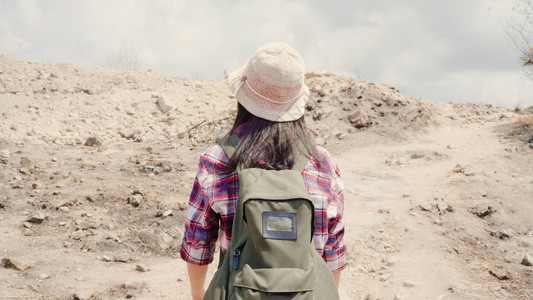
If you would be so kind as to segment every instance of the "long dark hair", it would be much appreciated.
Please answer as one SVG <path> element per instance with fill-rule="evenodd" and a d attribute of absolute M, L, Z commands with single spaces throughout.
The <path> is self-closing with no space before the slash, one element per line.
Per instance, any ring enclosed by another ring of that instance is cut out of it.
<path fill-rule="evenodd" d="M 226 136 L 232 135 L 239 126 L 244 125 L 243 132 L 235 152 L 229 159 L 229 172 L 233 172 L 240 163 L 250 168 L 259 168 L 271 170 L 278 170 L 291 169 L 298 155 L 302 154 L 310 157 L 314 150 L 315 145 L 308 133 L 306 129 L 303 116 L 297 120 L 285 122 L 276 122 L 263 119 L 253 115 L 249 112 L 238 102 L 238 112 L 233 126 Z"/>

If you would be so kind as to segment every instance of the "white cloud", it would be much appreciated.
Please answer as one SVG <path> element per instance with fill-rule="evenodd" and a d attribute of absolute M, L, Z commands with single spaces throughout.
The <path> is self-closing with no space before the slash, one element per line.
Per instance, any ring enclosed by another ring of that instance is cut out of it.
<path fill-rule="evenodd" d="M 395 86 L 411 96 L 426 98 L 438 101 L 470 101 L 513 106 L 522 101 L 523 105 L 533 105 L 533 80 L 521 76 L 517 55 L 507 43 L 495 12 L 507 9 L 509 4 L 479 0 L 468 1 L 452 0 L 438 3 L 422 0 L 398 2 L 371 0 L 323 2 L 318 0 L 230 1 L 122 1 L 84 0 L 20 1 L 6 0 L 0 2 L 0 53 L 20 59 L 47 62 L 64 62 L 88 66 L 100 64 L 126 44 L 139 49 L 143 67 L 155 67 L 155 72 L 179 76 L 221 80 L 224 70 L 231 71 L 241 66 L 259 45 L 272 41 L 283 41 L 292 45 L 303 55 L 308 70 L 326 70 Z"/>
<path fill-rule="evenodd" d="M 21 38 L 16 36 L 13 36 L 7 32 L 0 37 L 0 49 L 2 49 L 7 52 L 17 52 L 27 50 L 31 48 L 31 43 L 28 42 Z"/>

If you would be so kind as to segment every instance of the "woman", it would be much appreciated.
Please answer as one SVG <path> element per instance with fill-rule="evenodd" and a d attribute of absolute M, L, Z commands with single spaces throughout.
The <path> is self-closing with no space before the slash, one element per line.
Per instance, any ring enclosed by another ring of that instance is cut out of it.
<path fill-rule="evenodd" d="M 189 202 L 181 256 L 187 263 L 193 299 L 202 299 L 204 292 L 204 284 L 208 265 L 213 259 L 216 241 L 220 240 L 221 253 L 224 254 L 231 240 L 233 217 L 239 191 L 239 180 L 236 170 L 239 163 L 251 167 L 275 170 L 291 169 L 298 154 L 305 154 L 310 158 L 302 173 L 305 184 L 315 208 L 315 225 L 314 242 L 316 250 L 321 255 L 331 271 L 338 287 L 341 270 L 347 267 L 346 248 L 343 242 L 344 226 L 342 219 L 344 205 L 343 194 L 343 185 L 338 168 L 324 148 L 314 145 L 305 128 L 303 115 L 310 92 L 304 82 L 305 71 L 303 59 L 293 48 L 283 43 L 269 43 L 259 48 L 245 66 L 229 75 L 228 80 L 230 87 L 238 102 L 238 111 L 233 127 L 227 135 L 238 134 L 240 141 L 233 156 L 228 157 L 218 143 L 212 144 L 200 158 L 199 168 Z"/>

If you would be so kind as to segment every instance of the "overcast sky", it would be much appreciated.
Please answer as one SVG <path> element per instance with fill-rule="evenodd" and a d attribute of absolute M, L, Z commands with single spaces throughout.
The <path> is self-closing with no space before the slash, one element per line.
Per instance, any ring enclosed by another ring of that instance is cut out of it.
<path fill-rule="evenodd" d="M 326 1 L 321 0 L 265 1 L 242 0 L 104 1 L 55 1 L 21 1 L 0 0 L 0 54 L 23 60 L 51 63 L 70 63 L 85 66 L 102 66 L 124 47 L 139 55 L 140 71 L 152 66 L 156 73 L 196 79 L 222 80 L 224 72 L 239 68 L 258 47 L 267 42 L 278 41 L 289 43 L 302 54 L 308 71 L 329 71 L 350 76 L 363 81 L 389 84 L 409 96 L 444 102 L 466 102 L 525 107 L 533 105 L 533 80 L 522 74 L 518 55 L 509 44 L 498 19 L 508 11 L 513 1 L 469 0 L 449 0 L 445 1 L 411 0 L 400 1 L 366 0 Z"/>

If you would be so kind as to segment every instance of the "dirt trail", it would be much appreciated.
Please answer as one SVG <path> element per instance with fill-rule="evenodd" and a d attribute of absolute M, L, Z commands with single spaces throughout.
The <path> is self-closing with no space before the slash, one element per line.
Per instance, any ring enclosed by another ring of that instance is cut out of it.
<path fill-rule="evenodd" d="M 533 291 L 523 283 L 531 282 L 531 272 L 523 268 L 524 273 L 511 276 L 513 280 L 501 281 L 490 275 L 490 271 L 497 270 L 506 264 L 505 259 L 493 257 L 493 251 L 513 252 L 516 257 L 509 262 L 516 266 L 532 241 L 530 234 L 533 224 L 531 220 L 513 229 L 522 232 L 524 237 L 526 249 L 514 248 L 515 244 L 499 245 L 499 240 L 490 236 L 490 228 L 503 229 L 493 225 L 497 220 L 484 220 L 467 211 L 482 201 L 501 206 L 501 212 L 518 211 L 525 216 L 531 216 L 533 212 L 531 202 L 524 199 L 533 199 L 533 191 L 531 185 L 533 162 L 528 154 L 514 155 L 513 159 L 503 158 L 514 148 L 499 137 L 493 124 L 449 128 L 445 126 L 431 129 L 425 134 L 413 136 L 401 143 L 382 140 L 375 144 L 352 144 L 344 151 L 343 147 L 335 153 L 344 169 L 344 177 L 347 191 L 345 212 L 346 230 L 346 241 L 351 251 L 351 269 L 341 281 L 345 299 L 391 299 L 395 297 L 399 299 L 509 299 L 522 294 L 524 298 Z M 431 203 L 431 211 L 425 211 L 418 206 L 422 203 Z M 466 167 L 468 173 L 455 172 L 458 164 Z M 504 186 L 514 192 L 509 195 L 500 189 Z M 439 212 L 437 204 L 448 206 L 443 212 Z M 512 225 L 505 221 L 508 230 L 513 231 Z M 504 194 L 506 202 L 497 203 Z M 488 262 L 488 256 L 496 260 Z M 503 215 L 502 219 L 513 217 Z"/>

